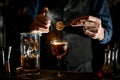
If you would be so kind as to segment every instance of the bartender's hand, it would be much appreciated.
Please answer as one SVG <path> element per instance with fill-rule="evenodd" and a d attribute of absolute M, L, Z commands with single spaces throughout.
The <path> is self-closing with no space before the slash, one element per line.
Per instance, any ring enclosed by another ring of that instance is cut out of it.
<path fill-rule="evenodd" d="M 91 16 L 86 16 L 78 18 L 77 18 L 72 21 L 71 26 L 75 27 L 76 26 L 83 26 L 84 33 L 93 39 L 103 40 L 104 38 L 104 28 L 103 28 L 101 23 L 101 19 Z"/>
<path fill-rule="evenodd" d="M 31 25 L 30 27 L 30 31 L 33 32 L 44 33 L 48 33 L 49 32 L 49 28 L 51 21 L 46 17 L 48 16 L 46 16 L 48 12 L 48 8 L 44 8 L 41 14 L 37 15 L 35 19 Z"/>

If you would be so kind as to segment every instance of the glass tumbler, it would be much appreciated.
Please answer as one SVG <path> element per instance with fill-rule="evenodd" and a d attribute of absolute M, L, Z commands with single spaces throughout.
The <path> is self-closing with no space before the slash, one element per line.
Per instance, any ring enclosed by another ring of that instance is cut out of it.
<path fill-rule="evenodd" d="M 41 34 L 37 33 L 36 33 L 22 32 L 24 33 L 20 33 L 20 45 L 21 59 L 21 66 L 22 74 L 27 75 L 36 75 L 40 74 L 40 70 L 39 72 L 40 68 L 40 38 Z"/>

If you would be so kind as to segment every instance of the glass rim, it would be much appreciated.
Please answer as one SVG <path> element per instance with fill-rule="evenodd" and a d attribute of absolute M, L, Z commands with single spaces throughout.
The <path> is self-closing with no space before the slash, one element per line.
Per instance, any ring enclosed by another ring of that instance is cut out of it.
<path fill-rule="evenodd" d="M 40 36 L 43 35 L 41 33 L 37 33 L 27 32 L 21 32 L 20 35 L 25 34 L 36 34 Z"/>
<path fill-rule="evenodd" d="M 68 44 L 68 41 L 66 40 L 51 40 L 50 43 L 57 42 L 64 43 Z"/>

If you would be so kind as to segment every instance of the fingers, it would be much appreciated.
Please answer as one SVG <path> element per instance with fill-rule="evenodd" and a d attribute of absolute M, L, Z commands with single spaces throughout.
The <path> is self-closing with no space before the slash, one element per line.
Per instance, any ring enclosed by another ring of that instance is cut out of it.
<path fill-rule="evenodd" d="M 102 28 L 101 19 L 97 18 L 98 17 L 88 16 L 85 16 L 77 18 L 72 21 L 71 26 L 75 27 L 78 26 L 76 27 L 80 26 L 78 27 L 83 26 L 84 34 L 85 34 L 94 39 L 99 39 L 100 40 L 104 38 L 105 37 L 100 35 L 104 35 L 104 29 Z"/>
<path fill-rule="evenodd" d="M 104 38 L 104 28 L 100 27 L 99 30 L 98 28 L 96 32 L 95 32 L 87 30 L 84 30 L 84 33 L 93 39 L 103 40 Z"/>
<path fill-rule="evenodd" d="M 96 39 L 101 40 L 105 37 L 101 35 L 104 35 L 104 31 L 102 30 L 104 30 L 101 25 L 102 24 L 96 26 L 96 25 L 89 26 L 85 26 L 83 27 L 84 33 L 93 39 Z"/>
<path fill-rule="evenodd" d="M 83 24 L 81 20 L 80 22 L 80 18 L 76 18 L 78 19 L 74 19 L 71 23 L 70 25 L 74 27 L 79 26 L 83 26 Z"/>
<path fill-rule="evenodd" d="M 35 24 L 31 25 L 30 30 L 31 32 L 44 33 L 48 33 L 49 32 L 49 28 L 47 27 L 42 26 L 44 25 L 39 25 L 39 26 L 34 23 Z"/>
<path fill-rule="evenodd" d="M 101 24 L 101 20 L 98 18 L 91 16 L 85 16 L 83 17 L 82 17 L 74 19 L 70 25 L 74 27 L 75 26 L 92 26 Z"/>
<path fill-rule="evenodd" d="M 46 16 L 48 12 L 49 11 L 47 7 L 45 7 L 42 12 L 43 16 Z"/>
<path fill-rule="evenodd" d="M 37 19 L 41 19 L 40 17 L 42 17 L 42 19 L 46 19 L 44 17 L 47 17 L 47 14 L 49 10 L 48 10 L 48 8 L 46 7 L 42 10 L 41 14 L 38 15 L 38 16 L 36 16 Z M 43 21 L 44 21 L 44 20 Z"/>
<path fill-rule="evenodd" d="M 50 28 L 51 19 L 50 21 L 47 17 L 48 10 L 49 11 L 47 7 L 45 7 L 42 12 L 41 14 L 37 15 L 35 19 L 31 25 L 30 27 L 30 31 L 32 31 L 36 30 L 42 32 L 40 33 L 45 33 L 49 32 L 49 26 Z"/>
<path fill-rule="evenodd" d="M 92 22 L 102 23 L 101 22 L 101 20 L 99 18 L 91 16 L 86 16 L 79 18 L 82 20 L 86 20 Z"/>

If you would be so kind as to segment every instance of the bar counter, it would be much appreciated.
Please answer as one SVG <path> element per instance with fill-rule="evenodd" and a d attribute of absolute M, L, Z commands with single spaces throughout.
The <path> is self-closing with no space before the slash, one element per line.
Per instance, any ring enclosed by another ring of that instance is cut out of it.
<path fill-rule="evenodd" d="M 25 78 L 25 76 L 17 74 L 13 76 L 8 75 L 10 76 L 6 75 L 0 75 L 0 80 L 4 80 L 2 79 L 7 80 L 102 80 L 98 77 L 97 73 L 86 73 L 74 72 L 62 71 L 60 72 L 64 75 L 63 76 L 62 78 L 55 77 L 55 76 L 57 72 L 56 70 L 40 70 L 40 75 L 38 76 L 31 76 L 33 75 L 27 76 Z"/>

